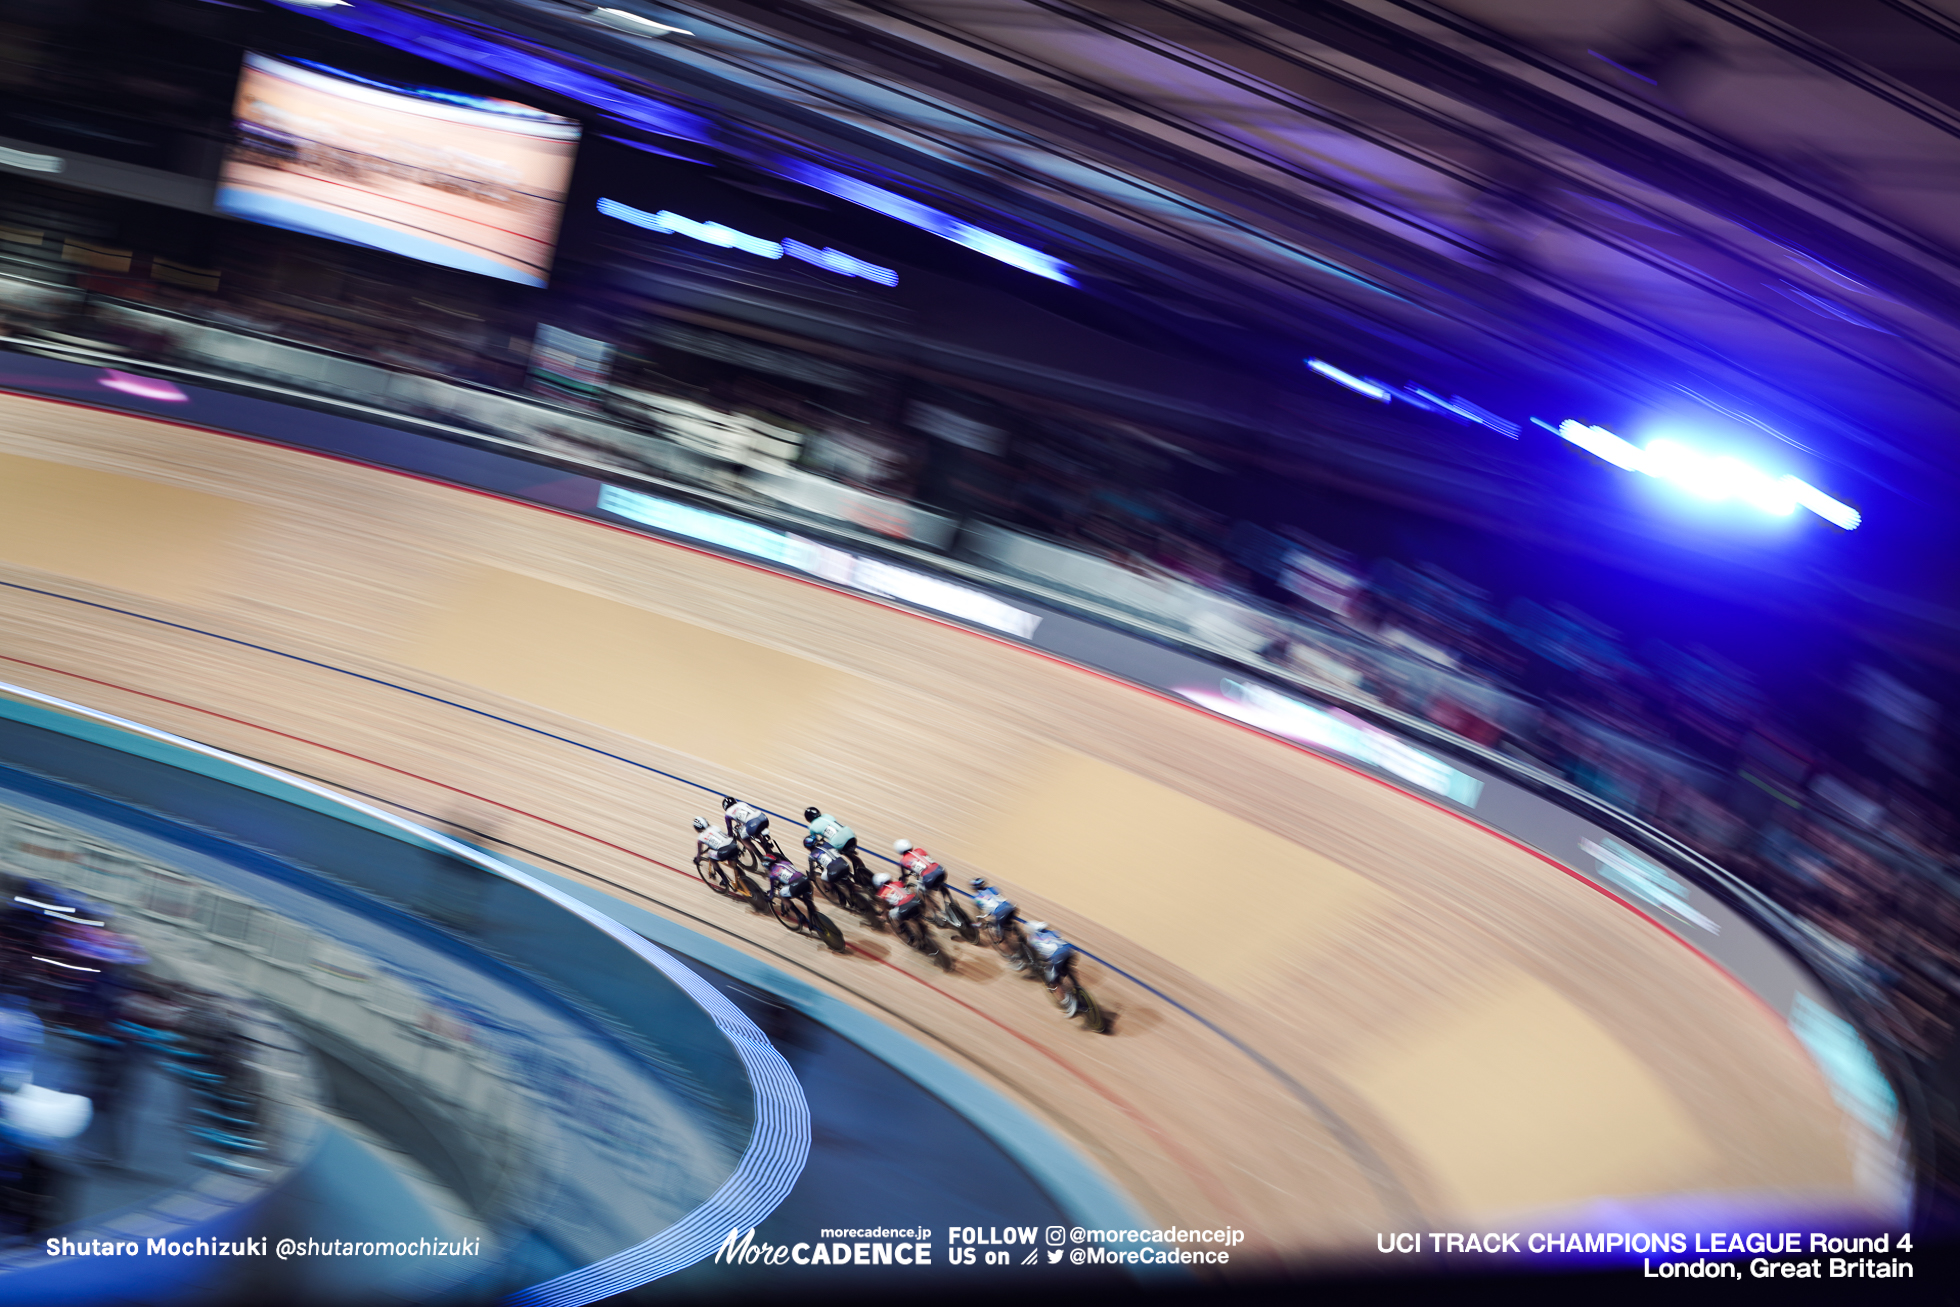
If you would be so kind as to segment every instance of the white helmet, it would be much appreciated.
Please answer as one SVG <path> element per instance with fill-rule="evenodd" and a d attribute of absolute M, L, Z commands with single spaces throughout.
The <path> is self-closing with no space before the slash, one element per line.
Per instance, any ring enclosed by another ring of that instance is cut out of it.
<path fill-rule="evenodd" d="M 1031 933 L 1040 933 L 1049 930 L 1049 923 L 1037 921 L 1029 923 L 1028 930 Z"/>
<path fill-rule="evenodd" d="M 697 816 L 692 821 L 692 827 L 697 831 L 705 831 L 707 828 L 707 823 L 704 819 Z"/>
<path fill-rule="evenodd" d="M 893 877 L 887 872 L 880 871 L 873 876 L 873 882 L 874 886 L 881 889 L 892 881 Z"/>
<path fill-rule="evenodd" d="M 893 847 L 895 852 L 902 855 L 911 851 L 914 847 L 913 843 L 907 839 L 901 838 L 894 842 Z"/>

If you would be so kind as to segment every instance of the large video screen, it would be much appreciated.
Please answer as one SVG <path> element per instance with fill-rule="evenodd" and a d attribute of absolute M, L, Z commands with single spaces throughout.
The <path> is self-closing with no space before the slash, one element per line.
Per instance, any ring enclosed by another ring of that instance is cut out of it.
<path fill-rule="evenodd" d="M 578 123 L 520 104 L 434 89 L 391 85 L 314 65 L 247 54 L 237 93 L 234 140 L 221 174 L 216 207 L 234 216 L 534 286 L 546 284 L 579 134 Z"/>

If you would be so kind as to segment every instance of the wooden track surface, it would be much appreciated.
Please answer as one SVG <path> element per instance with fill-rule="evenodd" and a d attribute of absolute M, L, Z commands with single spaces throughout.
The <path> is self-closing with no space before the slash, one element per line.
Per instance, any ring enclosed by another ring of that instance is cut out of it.
<path fill-rule="evenodd" d="M 1371 1246 L 1376 1231 L 1478 1229 L 1613 1198 L 1693 1191 L 1765 1191 L 1848 1205 L 1858 1196 L 1845 1124 L 1816 1068 L 1773 1014 L 1711 964 L 1613 899 L 1498 836 L 1339 766 L 1132 687 L 994 640 L 810 584 L 530 507 L 243 440 L 36 400 L 0 398 L 0 578 L 63 597 L 0 588 L 0 677 L 120 713 L 505 839 L 788 968 L 946 1052 L 1053 1122 L 1161 1222 L 1247 1229 L 1249 1253 L 1300 1258 Z M 837 958 L 675 873 L 692 847 L 687 817 L 718 813 L 713 796 L 592 751 L 596 748 L 794 813 L 810 801 L 843 815 L 874 849 L 906 834 L 964 875 L 987 873 L 1019 903 L 1257 1053 L 1092 962 L 1083 979 L 1117 1016 L 1113 1037 L 1087 1036 L 985 953 L 954 945 L 954 973 L 937 974 L 889 936 L 846 926 L 860 952 Z M 568 743 L 347 673 L 351 671 L 555 733 Z M 71 602 L 77 597 L 196 629 L 186 630 Z"/>

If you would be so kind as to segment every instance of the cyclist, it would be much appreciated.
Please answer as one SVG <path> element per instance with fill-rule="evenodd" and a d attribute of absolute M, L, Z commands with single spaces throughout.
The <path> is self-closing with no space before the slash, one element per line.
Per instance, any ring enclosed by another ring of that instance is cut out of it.
<path fill-rule="evenodd" d="M 808 806 L 804 811 L 804 818 L 812 835 L 848 859 L 860 884 L 871 885 L 873 878 L 858 854 L 858 842 L 854 831 L 834 817 L 826 814 L 816 806 Z"/>
<path fill-rule="evenodd" d="M 925 890 L 938 890 L 947 883 L 947 869 L 933 860 L 933 856 L 907 839 L 892 840 L 892 852 L 898 853 L 898 865 Z"/>
<path fill-rule="evenodd" d="M 731 834 L 711 829 L 707 820 L 697 816 L 691 822 L 697 837 L 697 854 L 718 861 L 732 862 L 738 859 L 740 854 L 739 841 Z"/>
<path fill-rule="evenodd" d="M 1071 973 L 1077 949 L 1054 932 L 1046 922 L 1031 922 L 1026 931 L 1029 948 L 1042 968 L 1044 981 L 1051 990 L 1060 985 L 1064 977 Z"/>
<path fill-rule="evenodd" d="M 893 845 L 903 875 L 925 891 L 934 921 L 970 943 L 977 937 L 972 920 L 958 902 L 954 891 L 948 883 L 947 872 L 928 852 L 906 839 L 898 839 Z"/>
<path fill-rule="evenodd" d="M 724 823 L 729 834 L 738 840 L 755 846 L 758 851 L 758 861 L 776 860 L 783 856 L 769 834 L 769 816 L 746 802 L 726 795 L 722 801 L 724 812 Z"/>
<path fill-rule="evenodd" d="M 747 802 L 725 795 L 722 800 L 725 827 L 730 835 L 738 839 L 754 838 L 768 829 L 768 816 Z"/>
<path fill-rule="evenodd" d="M 990 886 L 983 877 L 975 876 L 970 882 L 976 908 L 981 919 L 992 923 L 997 930 L 1011 920 L 1016 906 L 1004 897 L 998 888 Z"/>
<path fill-rule="evenodd" d="M 901 877 L 894 877 L 891 873 L 880 871 L 873 876 L 872 883 L 878 899 L 884 906 L 889 917 L 895 922 L 913 914 L 913 907 L 920 901 L 920 891 Z"/>
<path fill-rule="evenodd" d="M 900 866 L 905 874 L 915 879 L 927 890 L 937 890 L 945 881 L 945 872 L 926 850 L 915 845 L 911 841 L 902 838 L 895 841 L 893 846 Z"/>

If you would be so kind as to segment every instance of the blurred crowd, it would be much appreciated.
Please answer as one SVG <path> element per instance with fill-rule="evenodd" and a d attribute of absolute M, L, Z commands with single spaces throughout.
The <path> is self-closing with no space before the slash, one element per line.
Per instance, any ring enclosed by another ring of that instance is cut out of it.
<path fill-rule="evenodd" d="M 168 980 L 136 941 L 118 929 L 112 909 L 59 885 L 0 873 L 0 1095 L 0 1244 L 86 1215 L 104 1193 L 125 1192 L 128 1185 L 89 1185 L 89 1174 L 107 1171 L 140 1180 L 143 1161 L 158 1154 L 157 1128 L 172 1132 L 191 1162 L 249 1175 L 266 1149 L 266 1102 L 246 1039 L 223 998 Z"/>
<path fill-rule="evenodd" d="M 1312 680 L 1335 683 L 1550 773 L 1659 828 L 1784 905 L 1873 1000 L 1873 1016 L 1908 1057 L 1931 1062 L 1949 1049 L 1960 1004 L 1960 834 L 1944 796 L 1950 793 L 1938 701 L 1913 686 L 1938 683 L 1931 673 L 1868 649 L 1840 666 L 1816 666 L 1806 691 L 1783 698 L 1768 692 L 1761 676 L 1708 649 L 1628 637 L 1569 604 L 1514 598 L 1500 609 L 1489 594 L 1434 564 L 1384 560 L 1367 567 L 1297 534 L 1264 542 L 1280 583 L 1296 594 L 1263 654 L 1271 663 Z M 1255 532 L 1242 526 L 1235 535 L 1243 547 Z"/>

